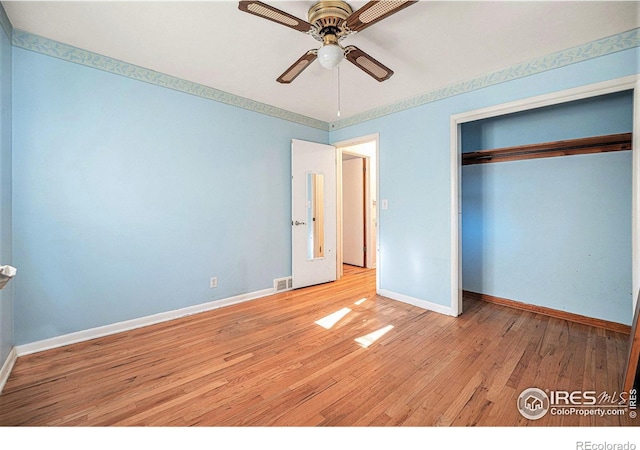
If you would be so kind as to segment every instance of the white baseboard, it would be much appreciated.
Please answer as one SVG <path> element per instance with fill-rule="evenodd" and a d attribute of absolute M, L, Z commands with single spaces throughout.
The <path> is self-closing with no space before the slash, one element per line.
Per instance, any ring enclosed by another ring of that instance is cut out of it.
<path fill-rule="evenodd" d="M 269 296 L 274 294 L 274 288 L 262 290 L 179 309 L 85 330 L 14 347 L 0 372 L 0 391 L 9 375 L 17 357 L 39 352 L 89 340 L 151 325 L 187 316 Z M 394 292 L 381 289 L 377 293 L 382 296 L 446 315 L 455 316 L 450 307 L 430 302 Z"/>
<path fill-rule="evenodd" d="M 0 394 L 1 394 L 6 383 L 8 379 L 14 365 L 17 359 L 17 352 L 15 346 L 9 353 L 5 361 L 0 370 Z"/>
<path fill-rule="evenodd" d="M 240 303 L 268 296 L 274 294 L 274 289 L 270 288 L 236 296 L 157 314 L 76 332 L 14 347 L 17 356 L 22 356 L 68 345 L 139 328 L 175 319 Z"/>
<path fill-rule="evenodd" d="M 377 292 L 377 294 L 385 297 L 415 306 L 438 313 L 455 317 L 456 315 L 451 308 L 446 306 L 419 299 L 409 296 L 386 290 L 380 289 Z"/>

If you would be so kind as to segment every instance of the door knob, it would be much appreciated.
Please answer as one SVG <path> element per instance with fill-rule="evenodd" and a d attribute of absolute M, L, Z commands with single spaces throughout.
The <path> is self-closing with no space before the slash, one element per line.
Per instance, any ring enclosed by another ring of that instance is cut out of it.
<path fill-rule="evenodd" d="M 305 222 L 297 221 L 297 219 L 294 223 L 294 225 L 298 226 L 301 225 L 306 225 L 306 223 Z"/>

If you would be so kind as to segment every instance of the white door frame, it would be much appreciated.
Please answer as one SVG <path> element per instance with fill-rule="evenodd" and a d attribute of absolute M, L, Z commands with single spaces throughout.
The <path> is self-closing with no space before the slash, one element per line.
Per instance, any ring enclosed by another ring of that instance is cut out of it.
<path fill-rule="evenodd" d="M 461 215 L 461 126 L 464 123 L 547 106 L 628 90 L 633 90 L 634 103 L 633 112 L 632 171 L 632 295 L 633 302 L 629 317 L 633 316 L 640 285 L 640 124 L 640 75 L 630 76 L 556 92 L 462 113 L 450 116 L 450 123 L 451 217 L 451 308 L 454 316 L 462 314 L 462 276 L 461 235 L 460 231 Z"/>
<path fill-rule="evenodd" d="M 342 209 L 342 172 L 341 167 L 343 148 L 371 142 L 375 142 L 376 190 L 376 199 L 379 199 L 379 173 L 380 169 L 379 158 L 379 133 L 376 133 L 330 144 L 337 148 L 337 161 L 338 167 L 337 171 L 338 195 L 338 222 L 337 226 L 338 238 L 338 262 L 337 267 L 339 279 L 342 275 L 342 265 L 338 263 L 342 262 L 342 244 L 343 240 L 342 217 L 341 211 Z M 380 222 L 379 217 L 379 208 L 376 208 L 376 225 L 375 229 L 376 243 L 375 247 L 376 257 L 376 291 L 379 291 L 379 279 L 378 275 L 381 262 L 379 252 L 379 226 Z M 370 211 L 370 205 L 367 205 L 367 210 Z M 366 231 L 371 232 L 369 226 Z"/>

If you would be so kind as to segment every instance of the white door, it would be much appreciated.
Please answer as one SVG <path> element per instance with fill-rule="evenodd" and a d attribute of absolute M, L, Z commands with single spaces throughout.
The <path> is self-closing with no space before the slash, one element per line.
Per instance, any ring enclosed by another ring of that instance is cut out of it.
<path fill-rule="evenodd" d="M 336 280 L 337 203 L 336 192 L 336 149 L 332 146 L 293 139 L 292 144 L 292 284 L 294 289 Z"/>

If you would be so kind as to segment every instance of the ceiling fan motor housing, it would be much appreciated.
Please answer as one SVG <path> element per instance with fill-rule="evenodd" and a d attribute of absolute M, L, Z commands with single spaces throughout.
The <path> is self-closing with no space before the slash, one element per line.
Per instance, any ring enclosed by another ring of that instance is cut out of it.
<path fill-rule="evenodd" d="M 318 2 L 311 7 L 308 12 L 308 22 L 312 24 L 318 37 L 323 40 L 326 35 L 333 35 L 339 38 L 347 35 L 346 30 L 340 27 L 344 22 L 353 12 L 352 8 L 344 1 L 332 1 L 328 0 Z"/>

